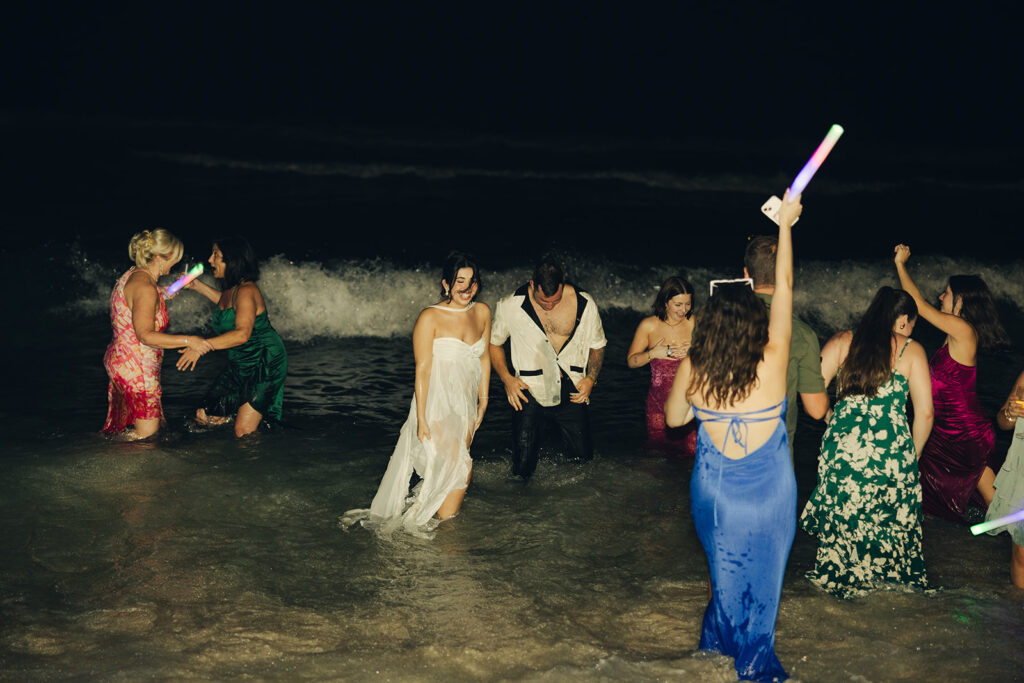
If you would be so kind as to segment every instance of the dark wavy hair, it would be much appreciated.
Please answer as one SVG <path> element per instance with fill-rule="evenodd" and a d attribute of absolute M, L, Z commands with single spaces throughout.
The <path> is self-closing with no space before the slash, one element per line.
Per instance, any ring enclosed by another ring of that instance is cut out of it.
<path fill-rule="evenodd" d="M 878 390 L 891 374 L 893 327 L 899 317 L 906 314 L 911 321 L 918 317 L 918 308 L 912 297 L 902 290 L 883 285 L 877 292 L 854 331 L 848 354 L 839 373 L 837 399 L 855 395 L 875 396 Z"/>
<path fill-rule="evenodd" d="M 653 306 L 653 312 L 660 320 L 665 321 L 667 317 L 667 305 L 669 301 L 679 294 L 689 294 L 692 298 L 692 302 L 691 309 L 686 313 L 686 318 L 690 319 L 694 312 L 695 300 L 693 286 L 684 278 L 680 276 L 672 276 L 665 280 L 655 299 Z"/>
<path fill-rule="evenodd" d="M 230 236 L 214 240 L 214 244 L 220 249 L 225 263 L 225 270 L 222 284 L 227 288 L 233 287 L 243 282 L 255 282 L 259 280 L 260 274 L 260 268 L 254 249 L 246 239 L 240 236 Z"/>
<path fill-rule="evenodd" d="M 963 301 L 959 316 L 974 326 L 978 336 L 979 349 L 995 349 L 1009 346 L 1010 341 L 999 319 L 993 297 L 984 280 L 978 275 L 959 274 L 950 277 L 948 284 L 955 298 L 959 297 Z"/>
<path fill-rule="evenodd" d="M 475 302 L 476 298 L 483 289 L 483 281 L 478 268 L 472 256 L 463 252 L 453 251 L 448 254 L 442 268 L 442 280 L 447 281 L 450 289 L 446 292 L 443 285 L 441 287 L 441 296 L 449 301 L 453 300 L 452 299 L 451 291 L 454 287 L 458 272 L 461 268 L 468 268 L 472 269 L 473 275 L 471 285 L 474 281 L 477 285 L 477 291 L 473 299 Z"/>
<path fill-rule="evenodd" d="M 745 283 L 722 284 L 696 314 L 693 336 L 688 354 L 693 368 L 688 395 L 700 393 L 706 402 L 720 405 L 730 405 L 748 396 L 757 379 L 757 368 L 764 355 L 764 349 L 768 341 L 768 313 L 765 305 Z"/>

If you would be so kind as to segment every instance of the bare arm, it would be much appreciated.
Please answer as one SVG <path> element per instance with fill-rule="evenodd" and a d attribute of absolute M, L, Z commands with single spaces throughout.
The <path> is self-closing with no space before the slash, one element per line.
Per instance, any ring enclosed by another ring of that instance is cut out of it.
<path fill-rule="evenodd" d="M 659 340 L 653 344 L 649 345 L 651 328 L 651 318 L 645 318 L 637 327 L 633 340 L 627 352 L 627 366 L 631 368 L 638 368 L 647 365 L 653 357 L 666 357 L 664 348 L 660 351 L 662 355 L 654 356 L 664 339 Z"/>
<path fill-rule="evenodd" d="M 605 347 L 599 348 L 590 348 L 587 365 L 587 375 L 575 384 L 576 392 L 570 399 L 571 402 L 578 403 L 584 403 L 588 400 L 597 381 L 597 378 L 603 365 L 603 360 L 605 352 Z"/>
<path fill-rule="evenodd" d="M 806 413 L 811 417 L 817 420 L 824 418 L 829 408 L 828 394 L 824 392 L 818 393 L 799 393 L 800 400 Z"/>
<path fill-rule="evenodd" d="M 490 375 L 491 369 L 491 360 L 488 348 L 488 352 L 482 353 L 480 358 L 481 368 L 481 378 L 478 391 L 478 403 L 477 416 L 474 428 L 474 432 L 481 424 L 489 402 Z M 483 330 L 482 337 L 489 340 L 490 336 L 491 319 L 489 309 L 484 308 L 485 313 L 483 323 Z"/>
<path fill-rule="evenodd" d="M 666 425 L 670 427 L 678 427 L 691 421 L 694 416 L 693 408 L 687 396 L 689 387 L 692 367 L 689 357 L 683 359 L 677 369 L 673 384 L 664 406 Z"/>
<path fill-rule="evenodd" d="M 530 401 L 524 392 L 528 392 L 529 386 L 526 382 L 512 374 L 508 368 L 504 346 L 500 345 L 490 344 L 489 352 L 492 367 L 505 387 L 507 399 L 514 410 L 518 411 L 522 409 L 522 404 Z"/>
<path fill-rule="evenodd" d="M 222 291 L 216 289 L 211 286 L 197 279 L 186 285 L 186 288 L 198 292 L 211 301 L 218 305 Z"/>
<path fill-rule="evenodd" d="M 789 350 L 792 333 L 793 287 L 793 252 L 791 227 L 802 211 L 799 194 L 790 203 L 787 189 L 779 215 L 779 226 L 778 245 L 776 253 L 775 287 L 769 317 L 769 340 L 766 347 L 765 360 L 774 357 L 774 376 L 781 379 L 781 384 L 784 390 L 786 369 L 789 359 Z"/>
<path fill-rule="evenodd" d="M 821 352 L 821 373 L 827 387 L 832 382 L 849 351 L 850 344 L 852 340 L 852 331 L 846 330 L 837 333 L 826 343 Z"/>
<path fill-rule="evenodd" d="M 1014 429 L 1018 418 L 1024 414 L 1024 372 L 1017 379 L 1012 389 L 1003 406 L 997 414 L 997 423 L 1000 428 L 1006 430 Z"/>
<path fill-rule="evenodd" d="M 433 342 L 435 335 L 435 315 L 431 309 L 424 309 L 418 318 L 413 331 L 413 343 L 415 363 L 415 380 L 414 385 L 416 402 L 418 437 L 421 442 L 430 439 L 430 432 L 425 413 L 429 388 L 430 373 L 432 365 L 432 356 Z"/>
<path fill-rule="evenodd" d="M 203 355 L 211 348 L 202 337 L 196 336 L 174 335 L 156 331 L 155 318 L 159 295 L 156 286 L 147 278 L 141 276 L 137 278 L 133 277 L 126 285 L 124 289 L 125 298 L 132 313 L 132 321 L 136 337 L 145 345 L 162 349 L 188 348 L 193 350 L 199 355 Z"/>
<path fill-rule="evenodd" d="M 958 316 L 942 312 L 925 299 L 909 274 L 906 265 L 911 253 L 909 247 L 901 244 L 894 248 L 894 260 L 902 289 L 912 297 L 917 305 L 919 313 L 928 322 L 949 336 L 949 353 L 959 362 L 972 366 L 976 363 L 977 345 L 977 333 L 969 323 Z"/>
<path fill-rule="evenodd" d="M 928 439 L 934 422 L 934 409 L 932 400 L 931 381 L 927 358 L 923 348 L 916 342 L 912 341 L 908 347 L 906 353 L 911 356 L 911 369 L 908 379 L 910 387 L 910 396 L 914 410 L 914 417 L 912 427 L 912 436 L 918 459 Z"/>

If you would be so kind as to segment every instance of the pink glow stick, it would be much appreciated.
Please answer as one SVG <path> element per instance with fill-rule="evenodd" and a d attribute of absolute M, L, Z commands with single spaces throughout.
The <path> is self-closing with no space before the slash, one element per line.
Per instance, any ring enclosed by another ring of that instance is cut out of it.
<path fill-rule="evenodd" d="M 190 283 L 203 273 L 204 269 L 203 265 L 200 263 L 195 266 L 186 274 L 177 280 L 168 287 L 167 290 L 168 295 L 172 295 L 179 291 L 182 288 Z"/>
<path fill-rule="evenodd" d="M 841 125 L 833 124 L 821 143 L 799 173 L 791 185 L 789 195 L 791 201 L 804 190 L 814 175 L 820 167 L 844 131 Z"/>

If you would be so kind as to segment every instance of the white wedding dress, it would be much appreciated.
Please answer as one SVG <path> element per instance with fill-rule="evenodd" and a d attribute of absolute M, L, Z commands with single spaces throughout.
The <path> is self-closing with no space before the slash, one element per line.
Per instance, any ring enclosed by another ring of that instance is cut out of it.
<path fill-rule="evenodd" d="M 434 516 L 450 492 L 466 488 L 472 462 L 466 440 L 475 430 L 481 368 L 480 356 L 486 351 L 487 341 L 483 337 L 470 346 L 458 338 L 441 337 L 434 339 L 432 360 L 425 413 L 431 437 L 421 443 L 417 436 L 418 427 L 415 393 L 412 399 L 407 419 L 402 427 L 398 441 L 370 508 L 350 510 L 339 520 L 344 528 L 360 521 L 363 526 L 387 534 L 401 527 L 418 536 L 429 537 L 439 521 Z M 409 484 L 414 470 L 422 478 L 410 495 Z"/>

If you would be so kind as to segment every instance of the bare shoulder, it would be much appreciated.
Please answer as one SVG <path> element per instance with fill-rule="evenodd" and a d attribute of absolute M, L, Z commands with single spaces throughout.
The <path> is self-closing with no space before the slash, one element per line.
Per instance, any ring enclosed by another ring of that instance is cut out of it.
<path fill-rule="evenodd" d="M 852 341 L 853 334 L 852 330 L 841 330 L 834 335 L 826 342 L 826 346 L 832 345 L 848 347 Z"/>
<path fill-rule="evenodd" d="M 417 318 L 416 325 L 418 326 L 422 324 L 433 324 L 436 320 L 438 316 L 438 311 L 431 307 L 427 307 L 422 309 Z"/>
<path fill-rule="evenodd" d="M 660 320 L 657 316 L 651 315 L 641 320 L 637 329 L 638 332 L 645 332 L 649 333 L 655 330 Z"/>
<path fill-rule="evenodd" d="M 474 314 L 478 320 L 489 319 L 491 315 L 491 310 L 489 306 L 485 303 L 481 302 L 476 302 L 474 309 Z"/>
<path fill-rule="evenodd" d="M 155 297 L 157 293 L 157 287 L 150 276 L 142 271 L 135 271 L 126 282 L 124 288 L 126 297 L 130 299 L 137 296 L 141 296 L 151 295 Z"/>

